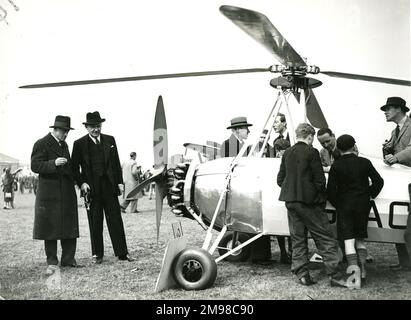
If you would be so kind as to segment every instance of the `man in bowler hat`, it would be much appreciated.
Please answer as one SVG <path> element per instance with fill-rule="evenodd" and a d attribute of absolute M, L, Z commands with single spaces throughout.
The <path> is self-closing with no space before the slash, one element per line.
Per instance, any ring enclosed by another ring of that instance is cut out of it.
<path fill-rule="evenodd" d="M 82 267 L 75 261 L 76 240 L 79 236 L 77 198 L 74 186 L 74 178 L 71 166 L 69 149 L 65 141 L 69 131 L 73 129 L 70 125 L 70 118 L 66 116 L 58 115 L 55 119 L 54 125 L 50 126 L 53 130 L 34 144 L 31 156 L 31 170 L 39 175 L 38 189 L 36 194 L 35 207 L 35 212 L 33 236 L 34 239 L 44 240 L 48 267 L 45 274 L 52 275 L 58 268 L 57 247 L 57 240 L 60 240 L 62 249 L 61 262 L 61 267 Z"/>
<path fill-rule="evenodd" d="M 120 260 L 135 261 L 128 254 L 125 233 L 119 205 L 118 197 L 121 193 L 123 186 L 122 172 L 116 142 L 113 136 L 107 135 L 101 133 L 102 123 L 106 120 L 101 118 L 98 111 L 87 113 L 84 125 L 89 133 L 74 142 L 72 159 L 73 169 L 75 174 L 76 182 L 83 193 L 89 193 L 91 199 L 89 220 L 91 237 L 92 254 L 94 259 L 94 263 L 98 264 L 102 263 L 104 254 L 103 235 L 103 210 L 106 217 L 107 226 L 113 247 L 115 256 Z"/>
<path fill-rule="evenodd" d="M 393 122 L 397 124 L 396 128 L 392 131 L 390 140 L 383 144 L 383 150 L 384 162 L 389 165 L 397 163 L 411 167 L 411 119 L 405 114 L 410 110 L 406 105 L 406 101 L 399 97 L 389 97 L 385 105 L 383 105 L 380 109 L 384 112 L 387 122 Z M 408 219 L 406 234 L 406 244 L 396 244 L 397 253 L 398 253 L 399 264 L 390 266 L 393 270 L 411 271 L 411 235 L 411 219 Z"/>

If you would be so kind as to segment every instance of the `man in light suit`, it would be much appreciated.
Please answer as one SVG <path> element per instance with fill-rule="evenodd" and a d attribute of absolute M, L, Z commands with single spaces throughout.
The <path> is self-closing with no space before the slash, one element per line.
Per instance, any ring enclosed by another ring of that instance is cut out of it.
<path fill-rule="evenodd" d="M 125 195 L 126 195 L 137 186 L 139 185 L 138 169 L 136 159 L 136 152 L 130 152 L 130 159 L 124 162 L 122 166 L 123 174 L 123 179 L 125 184 L 124 191 Z M 139 212 L 137 208 L 138 204 L 138 199 L 142 197 L 142 192 L 137 193 L 132 199 L 124 199 L 120 205 L 121 209 L 121 212 L 125 213 L 128 206 L 130 203 L 130 213 L 137 213 Z"/>
<path fill-rule="evenodd" d="M 132 261 L 135 259 L 129 257 L 127 248 L 125 235 L 118 197 L 121 193 L 123 186 L 123 181 L 122 172 L 116 142 L 113 136 L 101 134 L 102 123 L 106 120 L 101 118 L 98 111 L 91 113 L 87 113 L 85 125 L 88 134 L 75 141 L 73 146 L 72 163 L 76 182 L 83 193 L 90 192 L 91 201 L 90 208 L 89 222 L 91 233 L 92 254 L 94 258 L 94 263 L 98 264 L 102 263 L 104 254 L 103 235 L 103 210 L 105 214 L 108 229 L 115 255 L 120 260 Z"/>
<path fill-rule="evenodd" d="M 406 105 L 406 101 L 399 97 L 389 97 L 385 105 L 383 105 L 380 109 L 384 112 L 387 122 L 393 122 L 397 124 L 396 128 L 392 131 L 390 140 L 383 144 L 383 150 L 384 162 L 389 165 L 397 163 L 411 167 L 411 119 L 405 114 L 410 110 Z M 411 219 L 408 219 L 409 221 L 406 232 L 405 240 L 406 244 L 396 244 L 397 253 L 398 253 L 399 264 L 390 266 L 393 270 L 411 271 L 411 237 L 409 236 L 411 232 Z"/>

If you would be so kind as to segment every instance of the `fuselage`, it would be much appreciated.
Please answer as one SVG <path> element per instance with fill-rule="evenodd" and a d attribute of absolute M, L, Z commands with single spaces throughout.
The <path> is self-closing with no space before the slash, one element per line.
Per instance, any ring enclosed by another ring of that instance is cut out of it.
<path fill-rule="evenodd" d="M 216 226 L 227 225 L 229 230 L 251 233 L 263 233 L 269 235 L 289 235 L 287 212 L 284 202 L 278 200 L 280 188 L 277 184 L 277 175 L 281 162 L 281 158 L 268 158 L 244 157 L 239 160 L 232 173 L 227 193 L 219 210 L 216 221 Z M 411 169 L 400 165 L 389 166 L 384 164 L 382 160 L 367 157 L 373 164 L 384 180 L 385 184 L 383 189 L 377 198 L 373 200 L 368 222 L 368 241 L 399 243 L 404 242 L 403 235 L 407 220 L 409 200 L 408 189 L 411 173 Z M 184 197 L 186 206 L 190 206 L 194 211 L 211 221 L 227 175 L 233 158 L 223 158 L 196 165 L 195 170 L 189 170 L 192 176 L 187 176 Z M 327 202 L 326 210 L 329 215 L 331 225 L 335 228 L 336 215 L 335 208 Z"/>

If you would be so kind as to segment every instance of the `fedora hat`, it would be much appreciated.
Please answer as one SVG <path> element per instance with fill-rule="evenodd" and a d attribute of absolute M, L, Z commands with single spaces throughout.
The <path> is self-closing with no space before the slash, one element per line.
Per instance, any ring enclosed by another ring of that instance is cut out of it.
<path fill-rule="evenodd" d="M 410 110 L 406 105 L 406 101 L 403 99 L 399 97 L 389 97 L 387 100 L 386 104 L 381 107 L 380 109 L 383 111 L 385 111 L 387 107 L 392 106 L 400 107 L 404 112 L 408 112 Z"/>
<path fill-rule="evenodd" d="M 248 127 L 253 125 L 251 124 L 249 124 L 246 117 L 236 117 L 231 120 L 231 125 L 228 127 L 226 128 L 228 129 L 240 127 L 244 127 L 244 126 Z"/>
<path fill-rule="evenodd" d="M 105 121 L 105 119 L 100 117 L 100 115 L 98 111 L 94 111 L 96 112 L 91 112 L 87 113 L 86 118 L 86 122 L 83 122 L 84 125 L 96 125 L 101 123 Z"/>
<path fill-rule="evenodd" d="M 71 128 L 70 124 L 71 122 L 70 117 L 66 116 L 58 115 L 55 118 L 54 125 L 50 126 L 50 128 L 59 128 L 67 130 L 74 130 L 74 128 Z"/>

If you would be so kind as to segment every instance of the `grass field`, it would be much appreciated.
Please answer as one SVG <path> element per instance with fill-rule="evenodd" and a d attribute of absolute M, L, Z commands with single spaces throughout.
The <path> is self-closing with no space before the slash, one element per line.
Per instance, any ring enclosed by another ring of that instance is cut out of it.
<path fill-rule="evenodd" d="M 15 200 L 16 210 L 0 210 L 0 296 L 5 299 L 180 299 L 324 299 L 339 300 L 362 299 L 411 299 L 411 273 L 389 271 L 389 265 L 397 262 L 396 252 L 393 244 L 383 244 L 369 243 L 369 250 L 375 261 L 368 265 L 369 274 L 367 284 L 360 290 L 350 291 L 346 289 L 330 287 L 324 271 L 319 267 L 313 268 L 312 274 L 319 283 L 310 287 L 304 287 L 296 283 L 287 265 L 275 264 L 271 266 L 259 266 L 248 263 L 231 263 L 223 261 L 218 264 L 218 275 L 213 288 L 196 292 L 177 289 L 154 293 L 155 286 L 167 241 L 172 238 L 171 223 L 181 220 L 185 235 L 190 246 L 200 247 L 204 238 L 204 233 L 196 222 L 186 219 L 179 219 L 169 212 L 166 204 L 164 208 L 159 247 L 156 243 L 154 201 L 145 196 L 139 202 L 140 213 L 134 214 L 127 213 L 123 215 L 128 247 L 131 255 L 136 258 L 135 262 L 118 261 L 114 256 L 106 226 L 104 231 L 105 247 L 105 259 L 102 265 L 92 265 L 91 258 L 88 226 L 85 208 L 79 205 L 80 238 L 78 238 L 76 260 L 87 267 L 79 269 L 61 268 L 59 283 L 51 282 L 44 274 L 46 267 L 43 242 L 32 240 L 32 231 L 34 215 L 34 194 L 17 194 Z M 273 258 L 279 260 L 279 248 L 274 240 L 272 244 Z M 316 248 L 312 246 L 313 253 Z"/>

